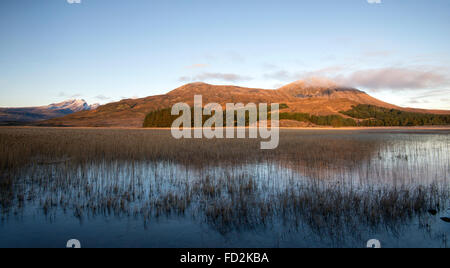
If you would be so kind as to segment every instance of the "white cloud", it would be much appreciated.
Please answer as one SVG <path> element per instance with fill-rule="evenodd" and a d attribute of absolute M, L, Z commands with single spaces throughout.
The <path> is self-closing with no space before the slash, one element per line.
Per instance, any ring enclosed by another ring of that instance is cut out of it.
<path fill-rule="evenodd" d="M 229 82 L 236 82 L 252 80 L 252 78 L 247 76 L 243 76 L 238 74 L 228 73 L 203 73 L 192 77 L 187 77 L 185 76 L 180 78 L 179 81 L 183 82 L 196 81 L 200 81 L 217 80 Z"/>
<path fill-rule="evenodd" d="M 59 91 L 58 97 L 70 98 L 73 99 L 77 98 L 82 97 L 82 94 L 78 93 L 74 94 L 70 95 L 72 94 L 68 94 L 65 92 L 61 91 L 60 93 Z"/>
<path fill-rule="evenodd" d="M 205 68 L 209 66 L 208 64 L 192 64 L 194 65 L 186 66 L 186 68 L 191 69 L 196 69 Z"/>
<path fill-rule="evenodd" d="M 336 74 L 347 69 L 347 68 L 343 66 L 339 66 L 331 66 L 317 70 L 304 72 L 294 72 L 292 73 L 288 71 L 284 70 L 275 71 L 270 73 L 266 73 L 263 77 L 267 79 L 274 79 L 280 81 L 286 82 L 290 82 L 306 78 L 315 77 L 327 77 L 336 76 Z"/>
<path fill-rule="evenodd" d="M 81 2 L 81 0 L 67 0 L 67 3 L 72 4 L 80 4 Z"/>
<path fill-rule="evenodd" d="M 284 70 L 265 74 L 263 78 L 272 79 L 285 82 L 290 82 L 301 79 L 302 80 L 313 77 L 325 77 L 330 79 L 343 86 L 358 87 L 369 89 L 373 91 L 384 90 L 412 90 L 435 89 L 450 85 L 450 76 L 446 73 L 445 69 L 430 66 L 410 67 L 393 67 L 353 70 L 345 71 L 349 68 L 343 66 L 332 66 L 327 68 L 311 71 L 290 73 L 292 72 Z"/>
<path fill-rule="evenodd" d="M 106 101 L 106 100 L 110 100 L 112 98 L 102 95 L 97 95 L 95 98 L 99 100 Z"/>
<path fill-rule="evenodd" d="M 380 0 L 368 0 L 366 1 L 370 4 L 380 4 L 383 2 Z"/>
<path fill-rule="evenodd" d="M 381 68 L 377 69 L 369 69 L 356 71 L 346 76 L 339 75 L 334 78 L 336 81 L 346 85 L 366 88 L 374 90 L 393 89 L 399 90 L 406 89 L 422 89 L 437 88 L 449 84 L 449 77 L 436 70 L 431 70 L 411 68 Z"/>

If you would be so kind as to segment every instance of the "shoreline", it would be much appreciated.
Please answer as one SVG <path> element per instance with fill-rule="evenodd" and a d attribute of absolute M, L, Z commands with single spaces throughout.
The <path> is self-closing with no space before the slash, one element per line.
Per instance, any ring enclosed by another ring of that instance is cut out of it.
<path fill-rule="evenodd" d="M 395 127 L 341 127 L 337 128 L 324 126 L 326 127 L 279 127 L 280 130 L 450 130 L 450 126 L 417 126 L 407 127 L 403 126 Z M 54 126 L 0 126 L 0 129 L 85 129 L 122 130 L 171 130 L 171 128 L 154 128 L 132 127 L 122 127 L 118 126 L 110 127 L 76 127 Z M 197 128 L 187 128 L 192 130 L 199 129 Z M 249 129 L 252 127 L 245 127 L 245 129 Z M 223 129 L 228 129 L 227 127 L 223 127 Z M 238 129 L 238 126 L 233 128 Z"/>

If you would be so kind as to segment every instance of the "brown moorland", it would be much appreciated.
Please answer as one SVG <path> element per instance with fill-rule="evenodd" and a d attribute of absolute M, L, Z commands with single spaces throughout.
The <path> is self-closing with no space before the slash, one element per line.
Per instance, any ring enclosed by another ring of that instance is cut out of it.
<path fill-rule="evenodd" d="M 450 111 L 436 110 L 428 110 L 400 107 L 382 101 L 372 97 L 366 93 L 357 89 L 342 87 L 332 84 L 314 84 L 303 81 L 298 81 L 275 90 L 271 90 L 233 86 L 220 86 L 203 83 L 191 83 L 178 88 L 166 94 L 137 99 L 127 99 L 104 105 L 93 111 L 83 111 L 63 117 L 37 123 L 42 126 L 89 127 L 141 127 L 145 117 L 149 112 L 170 107 L 176 103 L 181 102 L 193 105 L 194 95 L 203 95 L 203 103 L 218 103 L 224 106 L 227 103 L 283 103 L 290 107 L 283 112 L 306 113 L 313 115 L 342 115 L 338 112 L 349 110 L 354 106 L 360 104 L 367 104 L 390 109 L 396 109 L 411 112 L 441 114 L 450 114 Z"/>

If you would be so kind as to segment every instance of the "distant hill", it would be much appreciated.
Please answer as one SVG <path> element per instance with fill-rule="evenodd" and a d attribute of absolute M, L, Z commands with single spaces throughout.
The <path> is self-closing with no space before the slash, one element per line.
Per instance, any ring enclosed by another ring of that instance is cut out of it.
<path fill-rule="evenodd" d="M 275 90 L 271 90 L 233 86 L 220 86 L 203 83 L 191 83 L 178 88 L 166 94 L 137 99 L 128 99 L 101 106 L 94 110 L 87 110 L 68 115 L 61 118 L 52 119 L 39 123 L 39 125 L 52 126 L 99 127 L 142 127 L 145 118 L 150 112 L 170 108 L 174 103 L 183 102 L 193 106 L 194 95 L 203 95 L 203 104 L 215 102 L 225 106 L 226 103 L 275 103 L 286 104 L 288 108 L 283 109 L 283 113 L 294 114 L 299 113 L 322 117 L 331 120 L 336 119 L 333 115 L 345 118 L 352 118 L 340 112 L 350 110 L 359 105 L 366 105 L 414 113 L 437 114 L 450 114 L 450 111 L 414 109 L 395 106 L 372 97 L 359 89 L 340 87 L 332 83 L 314 83 L 302 81 L 298 81 Z"/>
<path fill-rule="evenodd" d="M 85 111 L 90 111 L 94 110 L 99 107 L 99 104 L 89 105 L 86 101 L 73 99 L 74 100 L 68 100 L 60 103 L 56 103 L 45 106 L 34 107 L 12 108 L 0 108 L 0 125 L 19 125 L 27 123 L 51 119 L 61 117 L 78 112 Z"/>

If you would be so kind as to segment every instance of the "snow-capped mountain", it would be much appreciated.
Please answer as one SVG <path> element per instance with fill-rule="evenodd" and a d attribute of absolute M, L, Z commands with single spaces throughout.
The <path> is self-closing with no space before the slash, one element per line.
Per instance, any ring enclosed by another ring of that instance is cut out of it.
<path fill-rule="evenodd" d="M 70 100 L 64 101 L 60 103 L 56 103 L 48 105 L 47 108 L 51 110 L 69 110 L 73 112 L 76 112 L 88 110 L 94 110 L 100 105 L 98 104 L 88 105 L 88 104 L 85 100 L 81 99 L 74 99 Z"/>
<path fill-rule="evenodd" d="M 51 119 L 61 117 L 70 114 L 82 111 L 89 111 L 97 109 L 100 105 L 98 104 L 89 105 L 85 100 L 79 99 L 71 99 L 73 100 L 68 100 L 58 103 L 51 104 L 46 106 L 33 107 L 15 108 L 0 108 L 0 124 L 19 124 L 32 122 Z"/>

